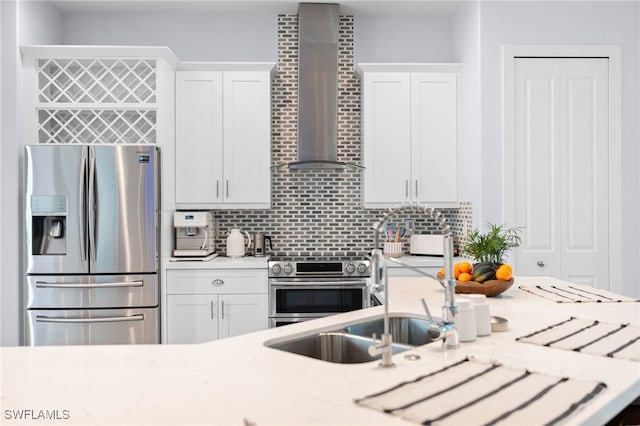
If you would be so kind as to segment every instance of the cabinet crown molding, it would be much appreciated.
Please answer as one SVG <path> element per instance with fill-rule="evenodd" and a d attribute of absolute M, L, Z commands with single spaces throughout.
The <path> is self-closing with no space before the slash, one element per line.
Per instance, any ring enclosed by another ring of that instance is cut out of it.
<path fill-rule="evenodd" d="M 435 72 L 458 73 L 461 71 L 461 63 L 358 63 L 355 68 L 355 72 L 357 75 L 361 75 L 366 72 Z"/>
<path fill-rule="evenodd" d="M 177 71 L 236 71 L 234 72 L 243 71 L 269 71 L 272 77 L 276 74 L 277 70 L 275 62 L 180 62 L 177 66 Z"/>
<path fill-rule="evenodd" d="M 174 68 L 179 64 L 179 60 L 169 47 L 159 46 L 117 46 L 87 45 L 25 45 L 20 47 L 21 54 L 25 57 L 69 59 L 96 58 L 132 58 L 141 59 L 145 58 L 154 59 L 163 59 Z"/>

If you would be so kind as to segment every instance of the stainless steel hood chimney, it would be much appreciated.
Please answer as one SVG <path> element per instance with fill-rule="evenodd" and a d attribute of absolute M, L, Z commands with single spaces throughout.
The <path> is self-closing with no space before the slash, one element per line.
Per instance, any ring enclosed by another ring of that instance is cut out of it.
<path fill-rule="evenodd" d="M 299 39 L 298 50 L 298 143 L 297 147 L 298 161 L 287 164 L 292 169 L 318 169 L 354 167 L 360 168 L 356 165 L 337 161 L 337 109 L 338 87 L 338 45 L 339 5 L 323 3 L 300 3 L 298 11 Z"/>

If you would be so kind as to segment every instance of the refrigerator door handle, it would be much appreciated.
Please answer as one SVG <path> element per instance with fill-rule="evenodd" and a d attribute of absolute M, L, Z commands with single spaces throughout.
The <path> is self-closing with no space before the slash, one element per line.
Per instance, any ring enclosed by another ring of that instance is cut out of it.
<path fill-rule="evenodd" d="M 36 281 L 36 287 L 39 288 L 101 288 L 124 287 L 143 287 L 144 283 L 142 280 L 135 280 L 137 281 L 123 282 L 117 282 L 95 283 L 52 283 L 44 281 Z"/>
<path fill-rule="evenodd" d="M 86 203 L 85 199 L 86 195 L 86 174 L 87 170 L 86 157 L 84 151 L 82 157 L 80 180 L 81 184 L 79 194 L 79 215 L 81 223 L 82 228 L 80 234 L 80 244 L 81 260 L 84 262 L 87 258 L 86 246 L 87 240 L 86 230 L 87 222 Z"/>
<path fill-rule="evenodd" d="M 95 188 L 95 166 L 96 160 L 94 147 L 89 147 L 90 152 L 89 181 L 88 187 L 89 197 L 88 209 L 89 221 L 89 249 L 90 261 L 96 260 L 95 249 L 95 232 L 96 222 L 95 205 L 96 201 Z"/>
<path fill-rule="evenodd" d="M 36 315 L 36 322 L 68 323 L 89 323 L 112 322 L 137 321 L 144 320 L 144 314 L 136 314 L 138 315 L 126 316 L 111 317 L 95 318 L 58 318 L 39 315 Z"/>

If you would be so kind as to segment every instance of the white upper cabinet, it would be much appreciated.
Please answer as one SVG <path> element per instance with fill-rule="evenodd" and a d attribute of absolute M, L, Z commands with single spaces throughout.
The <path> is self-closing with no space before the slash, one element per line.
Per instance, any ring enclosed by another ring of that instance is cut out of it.
<path fill-rule="evenodd" d="M 222 155 L 223 151 L 222 138 L 222 73 L 209 71 L 179 71 L 176 76 L 176 203 L 203 203 L 222 202 L 222 196 L 220 192 L 220 184 L 223 179 L 222 172 Z"/>
<path fill-rule="evenodd" d="M 459 66 L 455 64 L 359 64 L 358 71 L 362 85 L 362 142 L 364 169 L 363 190 L 363 207 L 382 207 L 407 202 L 418 202 L 440 207 L 452 207 L 458 204 L 458 92 Z"/>
<path fill-rule="evenodd" d="M 253 64 L 250 70 L 242 71 L 228 69 L 181 70 L 176 73 L 176 203 L 178 208 L 269 208 L 271 189 L 271 83 L 273 64 Z"/>
<path fill-rule="evenodd" d="M 364 171 L 364 195 L 365 205 L 369 203 L 398 203 L 407 200 L 409 196 L 409 184 L 411 180 L 411 104 L 411 81 L 409 73 L 377 73 L 363 76 L 362 109 L 362 124 Z"/>
<path fill-rule="evenodd" d="M 271 129 L 270 82 L 269 72 L 224 72 L 223 78 L 223 159 L 224 199 L 226 203 L 244 204 L 251 203 L 270 204 Z"/>

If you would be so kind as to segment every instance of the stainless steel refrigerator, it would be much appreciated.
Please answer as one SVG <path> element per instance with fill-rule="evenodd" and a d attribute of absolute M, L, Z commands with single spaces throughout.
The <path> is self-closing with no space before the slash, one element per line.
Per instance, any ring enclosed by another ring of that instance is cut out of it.
<path fill-rule="evenodd" d="M 101 146 L 87 145 L 34 145 L 25 147 L 25 257 L 26 261 L 25 294 L 26 345 L 35 345 L 160 343 L 159 289 L 160 160 L 158 147 L 126 145 Z"/>

